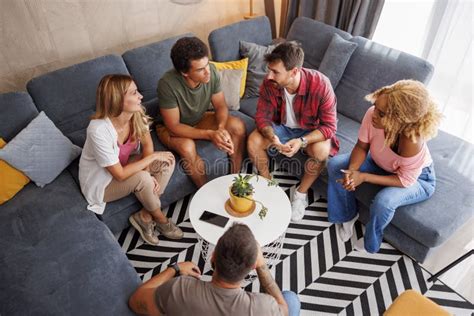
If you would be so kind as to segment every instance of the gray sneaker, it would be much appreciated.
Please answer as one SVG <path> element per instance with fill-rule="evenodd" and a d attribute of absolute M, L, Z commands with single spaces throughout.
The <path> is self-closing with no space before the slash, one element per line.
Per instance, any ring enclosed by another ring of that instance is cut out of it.
<path fill-rule="evenodd" d="M 173 223 L 171 219 L 170 220 L 169 218 L 167 223 L 163 224 L 157 222 L 156 225 L 157 230 L 166 237 L 170 239 L 179 239 L 183 238 L 184 234 L 182 230 Z"/>
<path fill-rule="evenodd" d="M 129 217 L 129 221 L 134 228 L 139 232 L 142 238 L 147 244 L 154 245 L 158 245 L 159 241 L 154 228 L 155 228 L 156 223 L 152 220 L 148 223 L 143 222 L 143 221 L 139 213 L 139 212 L 133 214 Z"/>

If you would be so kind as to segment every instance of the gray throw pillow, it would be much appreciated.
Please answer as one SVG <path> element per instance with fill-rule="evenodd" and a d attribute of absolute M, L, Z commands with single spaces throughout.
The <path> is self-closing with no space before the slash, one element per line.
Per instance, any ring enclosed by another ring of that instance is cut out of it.
<path fill-rule="evenodd" d="M 241 70 L 227 69 L 218 71 L 220 78 L 221 85 L 225 98 L 229 110 L 239 110 L 240 106 L 240 87 L 243 71 Z"/>
<path fill-rule="evenodd" d="M 272 51 L 277 45 L 263 46 L 256 44 L 243 41 L 240 41 L 240 56 L 249 58 L 246 83 L 244 98 L 257 97 L 259 96 L 259 89 L 267 73 L 267 64 L 264 59 L 264 56 Z"/>
<path fill-rule="evenodd" d="M 62 133 L 46 115 L 43 111 L 38 116 L 29 123 L 27 127 L 18 134 L 2 149 L 0 149 L 0 159 L 4 160 L 14 167 L 27 175 L 37 186 L 41 187 L 53 181 L 73 160 L 79 156 L 81 152 L 81 148 L 75 145 L 67 138 Z"/>
<path fill-rule="evenodd" d="M 357 43 L 351 42 L 344 39 L 338 34 L 334 34 L 322 60 L 320 66 L 318 70 L 322 73 L 328 77 L 334 90 L 338 84 L 353 53 L 357 47 Z"/>

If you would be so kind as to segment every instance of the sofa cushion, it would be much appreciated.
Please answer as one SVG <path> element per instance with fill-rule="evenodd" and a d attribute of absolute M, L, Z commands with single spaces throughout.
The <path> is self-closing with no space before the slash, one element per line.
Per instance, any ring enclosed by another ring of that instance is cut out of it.
<path fill-rule="evenodd" d="M 2 176 L 2 181 L 0 181 L 0 205 L 11 199 L 14 196 L 27 184 L 30 182 L 30 179 L 20 171 L 11 166 L 3 160 L 0 160 L 0 173 Z M 6 142 L 0 137 L 0 150 L 6 145 Z"/>
<path fill-rule="evenodd" d="M 239 90 L 239 97 L 241 98 L 244 96 L 247 73 L 248 63 L 248 58 L 242 58 L 244 59 L 234 61 L 222 62 L 217 62 L 211 61 L 211 63 L 215 65 L 217 70 L 219 71 L 224 70 L 241 70 L 242 72 L 241 80 Z"/>
<path fill-rule="evenodd" d="M 86 210 L 86 203 L 68 172 L 63 172 L 55 181 L 42 189 L 30 184 L 13 199 L 3 205 L 0 214 L 0 260 L 2 267 L 0 274 L 0 314 L 5 315 L 133 315 L 128 309 L 127 300 L 140 283 L 138 276 L 113 236 L 104 224 L 99 221 L 93 213 Z"/>
<path fill-rule="evenodd" d="M 338 154 L 343 154 L 351 152 L 358 139 L 358 132 L 360 125 L 359 123 L 347 117 L 340 113 L 337 113 L 337 130 L 336 135 L 340 142 L 340 149 Z"/>
<path fill-rule="evenodd" d="M 239 41 L 245 41 L 258 44 L 259 45 L 269 45 L 272 41 L 272 36 L 270 24 L 268 17 L 264 16 L 235 23 L 219 28 L 211 32 L 208 37 L 208 40 L 213 60 L 220 62 L 235 60 L 241 59 L 239 52 Z"/>
<path fill-rule="evenodd" d="M 263 46 L 257 44 L 244 41 L 240 41 L 240 53 L 242 57 L 247 57 L 249 61 L 248 62 L 247 77 L 246 82 L 245 93 L 244 98 L 259 97 L 259 90 L 262 83 L 267 73 L 267 63 L 265 60 L 265 55 L 272 52 L 276 45 Z"/>
<path fill-rule="evenodd" d="M 95 112 L 96 107 L 95 103 L 97 87 L 102 77 L 108 74 L 128 74 L 128 71 L 121 57 L 114 55 L 108 55 L 48 73 L 32 79 L 27 83 L 27 89 L 34 101 L 37 107 L 41 111 L 45 111 L 48 116 L 65 136 L 69 137 L 76 145 L 82 146 L 82 144 L 77 142 L 83 139 L 79 135 L 86 135 L 86 129 L 89 123 L 91 115 Z"/>
<path fill-rule="evenodd" d="M 79 156 L 81 152 L 81 148 L 71 143 L 71 141 L 62 134 L 45 114 L 46 113 L 42 112 L 26 126 L 7 146 L 0 150 L 0 158 L 6 161 L 11 165 L 25 173 L 28 177 L 41 187 L 53 181 L 73 160 Z"/>
<path fill-rule="evenodd" d="M 300 17 L 295 19 L 295 20 L 291 26 L 287 36 L 287 40 L 292 40 L 300 42 L 305 53 L 305 58 L 304 67 L 315 69 L 319 68 L 322 60 L 334 34 L 337 34 L 347 41 L 353 36 L 346 32 L 310 18 Z"/>
<path fill-rule="evenodd" d="M 229 110 L 238 110 L 240 106 L 240 90 L 241 80 L 243 76 L 244 71 L 240 70 L 227 69 L 223 69 L 218 71 L 219 76 L 222 90 L 224 94 L 226 104 Z M 213 109 L 212 103 L 209 109 Z"/>
<path fill-rule="evenodd" d="M 253 118 L 255 117 L 257 104 L 258 100 L 258 97 L 253 97 L 255 98 L 251 98 L 241 99 L 240 104 L 240 111 Z"/>
<path fill-rule="evenodd" d="M 0 116 L 1 120 L 0 127 L 0 137 L 8 142 L 30 123 L 38 114 L 38 112 L 29 94 L 22 92 L 15 92 L 13 93 L 8 93 L 0 94 Z"/>
<path fill-rule="evenodd" d="M 429 247 L 435 247 L 440 245 L 445 241 L 463 224 L 471 217 L 474 206 L 474 198 L 471 192 L 474 192 L 473 163 L 470 158 L 474 153 L 474 146 L 454 136 L 440 131 L 438 137 L 427 143 L 434 162 L 436 177 L 436 190 L 432 197 L 426 201 L 408 206 L 400 207 L 396 212 L 391 224 L 412 238 Z M 375 194 L 379 191 L 381 187 L 370 185 L 363 185 L 356 192 L 356 198 L 365 205 L 369 206 Z"/>
<path fill-rule="evenodd" d="M 332 39 L 325 53 L 318 70 L 327 76 L 331 82 L 333 89 L 336 88 L 344 72 L 348 62 L 349 62 L 350 58 L 357 46 L 357 44 L 346 40 L 337 34 L 334 34 Z"/>
<path fill-rule="evenodd" d="M 159 107 L 158 98 L 156 97 L 152 99 L 142 103 L 146 110 L 146 114 L 152 118 L 152 120 L 157 117 L 157 116 L 159 112 Z M 155 123 L 153 120 L 152 125 L 152 127 Z"/>
<path fill-rule="evenodd" d="M 133 77 L 137 85 L 140 92 L 143 96 L 143 102 L 148 101 L 158 96 L 156 91 L 158 81 L 164 73 L 173 67 L 173 66 L 170 56 L 171 49 L 178 39 L 188 36 L 194 36 L 193 34 L 189 33 L 170 38 L 154 43 L 127 51 L 122 56 L 128 69 Z"/>
<path fill-rule="evenodd" d="M 366 110 L 372 105 L 363 98 L 368 94 L 386 85 L 390 85 L 401 79 L 412 79 L 427 83 L 431 77 L 433 70 L 433 66 L 426 61 L 422 59 L 400 51 L 385 46 L 361 37 L 355 37 L 350 40 L 359 45 L 353 54 L 339 83 L 335 91 L 338 101 L 338 111 L 347 116 L 361 122 Z"/>

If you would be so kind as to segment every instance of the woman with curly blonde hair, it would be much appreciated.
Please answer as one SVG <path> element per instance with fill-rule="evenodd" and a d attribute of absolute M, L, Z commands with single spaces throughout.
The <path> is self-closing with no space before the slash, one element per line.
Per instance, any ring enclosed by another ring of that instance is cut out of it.
<path fill-rule="evenodd" d="M 377 193 L 370 206 L 370 219 L 367 224 L 364 238 L 357 241 L 355 245 L 356 250 L 374 253 L 379 251 L 382 240 L 384 228 L 390 223 L 398 207 L 423 201 L 431 197 L 435 189 L 435 174 L 432 159 L 426 142 L 436 135 L 441 116 L 424 85 L 415 80 L 401 80 L 365 96 L 374 105 L 368 109 L 362 121 L 358 136 L 358 141 L 350 154 L 339 155 L 331 159 L 328 164 L 328 205 L 329 221 L 336 223 L 336 230 L 339 238 L 345 242 L 351 238 L 354 224 L 358 217 L 354 190 L 364 182 L 375 184 L 384 187 Z"/>
<path fill-rule="evenodd" d="M 160 196 L 164 191 L 174 170 L 175 164 L 174 155 L 170 152 L 155 152 L 149 128 L 150 120 L 141 104 L 142 97 L 131 77 L 127 75 L 114 74 L 104 76 L 98 86 L 96 96 L 96 111 L 87 129 L 87 136 L 80 160 L 79 167 L 79 179 L 81 190 L 89 204 L 88 209 L 99 214 L 103 214 L 106 203 L 114 201 L 134 193 L 143 206 L 142 210 L 130 216 L 129 221 L 137 230 L 145 242 L 152 245 L 157 245 L 159 241 L 156 235 L 155 228 L 168 238 L 179 239 L 183 237 L 183 232 L 169 219 L 161 212 Z"/>

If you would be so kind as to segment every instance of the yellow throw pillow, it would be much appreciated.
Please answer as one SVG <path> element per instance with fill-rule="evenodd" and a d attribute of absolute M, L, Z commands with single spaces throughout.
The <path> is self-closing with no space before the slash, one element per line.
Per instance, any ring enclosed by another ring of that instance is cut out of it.
<path fill-rule="evenodd" d="M 248 57 L 243 59 L 235 61 L 223 62 L 215 62 L 211 61 L 211 63 L 215 65 L 218 71 L 230 69 L 231 70 L 242 70 L 242 75 L 240 87 L 240 98 L 242 98 L 244 94 L 247 74 L 248 61 Z"/>
<path fill-rule="evenodd" d="M 0 187 L 0 205 L 4 203 L 14 197 L 24 186 L 30 182 L 29 178 L 27 177 L 21 172 L 14 168 L 4 161 L 0 159 L 0 172 L 1 176 Z M 0 137 L 0 149 L 4 147 L 7 143 Z"/>

